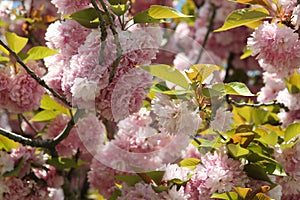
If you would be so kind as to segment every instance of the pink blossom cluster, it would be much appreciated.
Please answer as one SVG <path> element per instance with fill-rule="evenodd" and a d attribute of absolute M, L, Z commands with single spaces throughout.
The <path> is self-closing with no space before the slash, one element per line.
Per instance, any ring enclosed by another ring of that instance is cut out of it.
<path fill-rule="evenodd" d="M 108 119 L 117 121 L 124 118 L 130 114 L 138 111 L 142 105 L 141 102 L 146 96 L 147 91 L 145 89 L 150 87 L 152 78 L 149 74 L 138 69 L 134 69 L 136 65 L 143 65 L 150 64 L 152 59 L 154 59 L 158 48 L 162 39 L 162 33 L 159 27 L 143 26 L 136 25 L 125 31 L 117 28 L 118 35 L 117 35 L 122 53 L 120 60 L 114 72 L 113 62 L 116 60 L 117 46 L 113 35 L 108 29 L 108 36 L 104 43 L 101 40 L 101 34 L 100 30 L 89 30 L 83 27 L 76 22 L 67 20 L 66 22 L 56 22 L 49 27 L 46 34 L 47 44 L 50 48 L 59 48 L 61 53 L 48 58 L 44 61 L 48 69 L 48 73 L 45 78 L 46 82 L 64 96 L 75 106 L 82 108 L 95 109 L 100 112 L 102 116 Z M 99 52 L 102 47 L 103 51 Z M 66 43 L 68 45 L 61 45 Z"/>
<path fill-rule="evenodd" d="M 0 107 L 8 110 L 13 113 L 21 113 L 38 109 L 40 104 L 40 100 L 45 92 L 44 88 L 35 80 L 20 66 L 14 68 L 10 66 L 0 68 Z M 32 61 L 27 63 L 28 67 L 35 72 L 38 76 L 42 76 L 44 72 L 42 68 L 40 68 L 36 62 Z"/>
<path fill-rule="evenodd" d="M 220 193 L 232 191 L 234 186 L 240 187 L 244 187 L 248 179 L 248 178 L 243 169 L 241 162 L 228 157 L 227 154 L 214 152 L 215 153 L 207 153 L 201 156 L 201 162 L 196 168 L 193 172 L 193 175 L 191 179 L 187 184 L 185 188 L 185 193 L 190 194 L 192 199 L 210 199 L 210 196 L 215 193 Z"/>
<path fill-rule="evenodd" d="M 1 185 L 0 194 L 0 199 L 9 200 L 16 200 L 21 198 L 26 199 L 40 200 L 41 199 L 52 199 L 49 191 L 57 189 L 61 187 L 63 183 L 63 178 L 59 175 L 54 167 L 45 164 L 45 159 L 43 156 L 43 152 L 37 152 L 37 149 L 33 148 L 28 148 L 21 146 L 17 147 L 19 148 L 13 149 L 9 152 L 0 151 L 0 164 L 1 174 L 0 181 Z M 15 168 L 20 168 L 14 176 L 5 177 L 2 175 L 17 169 Z M 30 176 L 36 176 L 41 182 L 35 180 L 30 178 Z M 40 183 L 44 182 L 45 184 Z"/>

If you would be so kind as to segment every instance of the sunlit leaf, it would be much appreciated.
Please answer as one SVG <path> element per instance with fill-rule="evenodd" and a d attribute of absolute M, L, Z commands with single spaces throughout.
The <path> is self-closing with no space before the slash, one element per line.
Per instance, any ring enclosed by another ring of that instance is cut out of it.
<path fill-rule="evenodd" d="M 179 18 L 192 17 L 194 16 L 188 15 L 186 15 L 180 12 L 173 8 L 165 6 L 157 5 L 152 5 L 149 9 L 149 14 L 152 18 L 157 19 L 174 18 Z"/>
<path fill-rule="evenodd" d="M 238 194 L 238 195 L 244 199 L 248 196 L 247 195 L 253 190 L 250 188 L 245 188 L 237 187 L 233 187 L 234 189 Z"/>
<path fill-rule="evenodd" d="M 187 158 L 185 159 L 181 161 L 180 161 L 178 165 L 182 167 L 193 168 L 193 169 L 196 168 L 197 165 L 201 162 L 200 159 L 194 158 Z"/>
<path fill-rule="evenodd" d="M 251 56 L 252 52 L 250 49 L 247 49 L 240 57 L 240 59 L 244 59 L 250 56 Z"/>
<path fill-rule="evenodd" d="M 285 79 L 285 81 L 287 88 L 289 92 L 289 93 L 294 94 L 299 93 L 300 91 L 300 75 L 296 70 L 295 73 L 287 79 Z"/>
<path fill-rule="evenodd" d="M 137 66 L 137 67 L 142 69 L 157 77 L 167 81 L 169 81 L 173 83 L 186 89 L 190 88 L 189 87 L 189 84 L 183 74 L 178 70 L 174 67 L 172 67 L 168 65 L 162 64 L 157 64 L 159 65 L 141 66 Z"/>
<path fill-rule="evenodd" d="M 246 148 L 250 143 L 251 142 L 253 141 L 254 137 L 254 133 L 252 132 L 246 132 L 242 133 L 238 133 L 234 134 L 231 138 L 232 143 L 235 144 L 240 144 L 242 148 L 243 147 Z"/>
<path fill-rule="evenodd" d="M 26 45 L 28 41 L 28 38 L 22 37 L 17 35 L 17 34 L 9 32 L 5 32 L 5 36 L 9 47 L 10 47 L 10 49 L 16 53 L 19 53 Z"/>
<path fill-rule="evenodd" d="M 51 97 L 50 95 L 46 94 L 42 97 L 40 108 L 47 110 L 57 111 L 62 113 L 70 115 L 69 110 L 69 109 L 63 106 L 57 102 L 52 98 Z"/>
<path fill-rule="evenodd" d="M 59 114 L 60 114 L 62 113 L 58 111 L 48 110 L 45 110 L 38 112 L 35 116 L 30 119 L 30 121 L 35 122 L 42 122 L 52 120 L 56 118 Z"/>
<path fill-rule="evenodd" d="M 263 19 L 269 16 L 269 11 L 264 8 L 257 7 L 255 8 L 245 8 L 232 11 L 225 21 L 223 26 L 215 31 L 216 32 L 224 31 L 227 30 L 252 23 Z"/>
<path fill-rule="evenodd" d="M 42 59 L 44 58 L 58 53 L 58 51 L 56 50 L 51 49 L 47 47 L 41 46 L 34 46 L 36 47 L 32 47 L 28 52 L 27 51 L 28 57 L 25 58 L 25 61 L 30 60 L 37 60 Z"/>
<path fill-rule="evenodd" d="M 129 5 L 127 4 L 120 4 L 116 5 L 113 5 L 109 6 L 110 10 L 112 10 L 114 14 L 118 15 L 116 16 L 121 16 L 129 9 Z"/>
<path fill-rule="evenodd" d="M 244 4 L 260 5 L 263 6 L 270 8 L 271 8 L 271 6 L 268 0 L 232 0 L 232 1 Z"/>
<path fill-rule="evenodd" d="M 133 16 L 134 23 L 160 23 L 164 21 L 161 19 L 156 19 L 150 16 L 149 13 L 149 9 L 138 13 Z"/>
<path fill-rule="evenodd" d="M 19 143 L 15 142 L 12 140 L 2 135 L 0 135 L 0 149 L 5 149 L 3 150 L 8 151 L 13 148 L 17 148 Z"/>
<path fill-rule="evenodd" d="M 234 95 L 249 96 L 255 96 L 248 88 L 244 83 L 238 82 L 232 82 L 228 83 L 225 83 L 224 88 L 225 86 L 226 94 Z"/>
<path fill-rule="evenodd" d="M 240 144 L 228 144 L 227 147 L 229 152 L 232 156 L 236 158 L 247 155 L 249 152 L 250 151 L 240 146 Z"/>
<path fill-rule="evenodd" d="M 238 198 L 238 194 L 235 192 L 225 192 L 227 193 L 217 194 L 218 193 L 213 194 L 210 198 L 216 199 L 229 200 L 237 200 Z"/>
<path fill-rule="evenodd" d="M 286 142 L 297 136 L 300 132 L 300 123 L 293 123 L 295 124 L 290 124 L 286 129 L 284 133 L 284 141 L 286 141 Z"/>
<path fill-rule="evenodd" d="M 199 81 L 201 83 L 213 73 L 213 72 L 221 69 L 220 67 L 215 65 L 209 64 L 198 64 L 196 65 L 192 65 L 189 70 L 185 71 L 186 75 L 187 75 L 191 82 Z"/>
<path fill-rule="evenodd" d="M 70 18 L 77 21 L 79 23 L 83 26 L 89 28 L 96 28 L 99 26 L 99 22 L 97 22 L 96 18 L 97 20 L 98 16 L 96 10 L 93 8 L 86 8 L 88 9 L 80 10 L 70 15 Z M 109 24 L 108 15 L 103 12 L 101 12 L 102 16 L 107 24 Z"/>

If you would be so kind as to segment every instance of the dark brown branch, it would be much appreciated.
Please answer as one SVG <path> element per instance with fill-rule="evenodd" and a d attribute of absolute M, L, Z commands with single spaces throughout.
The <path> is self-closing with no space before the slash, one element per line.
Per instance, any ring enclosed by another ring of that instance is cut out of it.
<path fill-rule="evenodd" d="M 9 48 L 1 39 L 0 41 L 0 45 L 4 47 L 16 60 L 26 71 L 32 78 L 38 82 L 41 86 L 45 88 L 49 91 L 50 91 L 52 95 L 60 100 L 65 104 L 70 107 L 72 107 L 71 103 L 69 103 L 66 99 L 61 96 L 55 91 L 51 88 L 39 77 L 29 68 L 27 66 L 14 51 Z"/>

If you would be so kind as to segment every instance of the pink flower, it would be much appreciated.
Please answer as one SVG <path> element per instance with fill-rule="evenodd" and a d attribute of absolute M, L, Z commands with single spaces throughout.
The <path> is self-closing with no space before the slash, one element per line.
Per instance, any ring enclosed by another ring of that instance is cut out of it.
<path fill-rule="evenodd" d="M 277 96 L 279 92 L 285 88 L 285 85 L 282 79 L 278 78 L 276 74 L 271 74 L 267 72 L 264 72 L 263 74 L 263 78 L 265 85 L 261 90 L 257 99 L 260 102 L 266 102 L 274 100 Z"/>
<path fill-rule="evenodd" d="M 113 183 L 119 183 L 121 182 L 114 178 L 114 176 L 123 174 L 125 174 L 114 169 L 110 168 L 103 164 L 98 160 L 94 157 L 94 158 L 90 167 L 91 170 L 88 173 L 88 182 L 89 182 L 92 189 L 97 189 L 101 195 L 102 195 L 106 198 L 109 198 L 113 193 L 115 188 L 117 190 L 117 186 Z"/>
<path fill-rule="evenodd" d="M 146 200 L 159 200 L 160 198 L 158 193 L 155 193 L 150 184 L 146 184 L 142 183 L 139 182 L 132 187 L 125 185 L 124 184 L 121 190 L 122 194 L 122 196 L 117 198 L 117 200 L 137 200 L 141 199 Z"/>
<path fill-rule="evenodd" d="M 77 54 L 79 46 L 83 44 L 87 36 L 91 31 L 88 29 L 82 26 L 74 20 L 67 20 L 63 22 L 57 21 L 54 23 L 50 24 L 45 35 L 45 39 L 49 42 L 46 43 L 49 48 L 55 49 L 59 49 L 62 55 L 66 57 L 70 57 L 73 55 Z"/>
<path fill-rule="evenodd" d="M 12 171 L 14 168 L 14 161 L 10 156 L 9 154 L 3 151 L 0 151 L 0 175 L 2 175 L 6 172 Z"/>
<path fill-rule="evenodd" d="M 225 107 L 221 107 L 217 109 L 214 119 L 210 122 L 210 126 L 215 130 L 222 131 L 220 132 L 225 132 L 231 129 L 231 126 L 230 126 L 233 122 L 233 118 L 232 120 L 233 114 L 229 111 L 227 111 Z"/>
<path fill-rule="evenodd" d="M 196 111 L 192 110 L 190 107 L 189 102 L 185 101 L 179 101 L 171 100 L 168 96 L 164 95 L 158 94 L 156 98 L 153 101 L 152 111 L 158 116 L 158 122 L 160 129 L 174 135 L 179 134 L 191 135 L 195 133 L 199 128 L 202 122 L 202 120 Z"/>
<path fill-rule="evenodd" d="M 9 190 L 4 193 L 3 200 L 17 200 L 21 199 L 36 200 L 42 200 L 40 199 L 46 200 L 50 200 L 49 196 L 49 192 L 46 187 L 41 185 L 37 183 L 32 180 L 26 179 L 19 179 L 14 177 L 10 177 L 5 179 L 4 184 L 8 189 Z"/>
<path fill-rule="evenodd" d="M 276 73 L 280 77 L 286 77 L 294 73 L 294 70 L 297 69 L 300 62 L 300 42 L 298 39 L 298 34 L 291 29 L 285 26 L 280 26 L 277 24 L 270 24 L 266 22 L 257 28 L 250 38 L 248 38 L 248 46 L 251 51 L 252 49 L 252 55 L 258 55 L 257 58 L 260 64 L 263 69 L 270 73 Z"/>
<path fill-rule="evenodd" d="M 279 103 L 283 103 L 286 106 L 291 110 L 299 110 L 300 108 L 300 93 L 292 94 L 290 94 L 286 88 L 278 93 L 278 95 L 276 99 Z"/>
<path fill-rule="evenodd" d="M 168 200 L 187 200 L 191 197 L 190 196 L 189 194 L 185 194 L 184 189 L 183 187 L 180 187 L 180 189 L 176 189 L 178 188 L 174 186 L 172 188 L 159 194 L 161 197 L 161 199 Z"/>
<path fill-rule="evenodd" d="M 32 167 L 31 164 L 34 163 L 39 164 L 41 165 L 45 163 L 45 162 L 42 155 L 43 152 L 37 153 L 35 148 L 25 147 L 20 146 L 20 147 L 16 149 L 12 149 L 10 154 L 12 159 L 14 160 L 15 166 L 17 166 L 18 165 L 22 157 L 22 166 L 21 170 L 18 175 L 19 178 L 23 178 L 24 176 L 29 174 Z"/>
<path fill-rule="evenodd" d="M 64 181 L 62 176 L 58 175 L 57 171 L 56 171 L 55 167 L 48 165 L 43 166 L 45 167 L 49 170 L 45 171 L 47 170 L 40 168 L 34 169 L 34 172 L 37 177 L 46 181 L 47 182 L 47 186 L 53 188 L 58 188 L 62 186 Z"/>
<path fill-rule="evenodd" d="M 51 0 L 51 4 L 52 3 L 58 8 L 58 12 L 64 15 L 71 14 L 75 12 L 83 9 L 88 7 L 90 0 Z"/>
<path fill-rule="evenodd" d="M 242 187 L 244 186 L 247 180 L 247 176 L 243 170 L 240 162 L 239 161 L 228 158 L 228 156 L 222 153 L 213 152 L 215 153 L 208 153 L 202 156 L 201 160 L 201 164 L 198 165 L 194 171 L 194 174 L 191 179 L 187 184 L 185 189 L 185 193 L 191 195 L 191 199 L 199 199 L 208 200 L 213 193 L 220 193 L 227 192 L 232 190 L 233 186 Z"/>

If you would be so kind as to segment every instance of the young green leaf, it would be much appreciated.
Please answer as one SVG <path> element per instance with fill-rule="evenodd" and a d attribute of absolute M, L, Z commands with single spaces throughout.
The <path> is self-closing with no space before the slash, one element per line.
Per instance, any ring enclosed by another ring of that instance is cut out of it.
<path fill-rule="evenodd" d="M 45 110 L 47 110 L 58 111 L 62 113 L 67 114 L 69 115 L 70 113 L 69 114 L 69 109 L 63 106 L 57 102 L 47 94 L 45 94 L 42 98 L 40 108 L 41 108 Z"/>
<path fill-rule="evenodd" d="M 87 28 L 96 28 L 99 26 L 99 22 L 96 22 L 96 20 L 98 17 L 96 10 L 93 8 L 86 8 L 88 9 L 80 10 L 70 15 L 70 18 L 77 21 L 79 23 L 83 26 Z M 107 15 L 103 12 L 102 14 L 104 19 L 108 24 L 108 19 Z"/>
<path fill-rule="evenodd" d="M 58 53 L 58 51 L 56 50 L 51 49 L 47 47 L 41 46 L 34 46 L 36 47 L 32 47 L 28 52 L 27 51 L 28 57 L 25 58 L 24 62 L 28 61 L 29 60 L 37 60 L 42 59 L 44 58 Z"/>
<path fill-rule="evenodd" d="M 35 122 L 41 122 L 48 121 L 54 119 L 60 114 L 62 113 L 58 111 L 48 110 L 44 110 L 39 112 L 36 115 L 30 119 L 30 121 Z"/>
<path fill-rule="evenodd" d="M 18 162 L 17 166 L 11 171 L 7 172 L 3 174 L 3 177 L 17 177 L 19 174 L 23 166 L 23 157 L 21 157 L 21 158 Z"/>
<path fill-rule="evenodd" d="M 187 158 L 179 162 L 179 166 L 182 167 L 192 168 L 196 168 L 197 165 L 201 162 L 200 159 L 194 158 Z"/>
<path fill-rule="evenodd" d="M 12 140 L 4 136 L 0 135 L 0 149 L 5 149 L 3 150 L 8 151 L 13 148 L 17 148 L 19 143 L 15 142 Z"/>
<path fill-rule="evenodd" d="M 149 10 L 149 14 L 152 18 L 157 19 L 175 18 L 181 18 L 192 17 L 194 16 L 188 15 L 186 15 L 180 12 L 173 8 L 165 6 L 157 5 L 152 5 Z"/>
<path fill-rule="evenodd" d="M 125 175 L 117 175 L 113 177 L 116 178 L 116 179 L 126 183 L 126 184 L 130 186 L 134 186 L 137 183 L 142 181 L 142 178 L 140 176 L 127 174 Z"/>
<path fill-rule="evenodd" d="M 9 32 L 5 32 L 5 36 L 9 47 L 10 47 L 10 49 L 16 53 L 19 53 L 26 45 L 28 41 L 28 38 L 22 37 L 17 35 L 17 34 Z"/>
<path fill-rule="evenodd" d="M 249 23 L 252 23 L 263 19 L 269 16 L 269 11 L 264 8 L 244 8 L 242 9 L 234 10 L 227 18 L 224 23 L 224 25 L 220 28 L 214 31 L 215 32 L 219 32 L 227 30 L 241 26 L 246 25 Z"/>
<path fill-rule="evenodd" d="M 46 161 L 46 163 L 53 166 L 57 169 L 59 170 L 63 170 L 69 168 L 77 168 L 78 166 L 79 165 L 75 162 L 76 161 L 70 158 L 63 158 L 59 157 L 57 158 L 51 158 Z"/>
<path fill-rule="evenodd" d="M 125 12 L 129 9 L 129 5 L 125 4 L 121 4 L 117 5 L 112 5 L 109 7 L 112 12 L 118 16 L 123 16 L 121 15 L 125 14 Z"/>
<path fill-rule="evenodd" d="M 164 21 L 161 19 L 156 19 L 150 16 L 149 13 L 149 9 L 138 13 L 133 16 L 134 23 L 160 23 Z"/>
<path fill-rule="evenodd" d="M 284 133 L 284 141 L 288 142 L 288 141 L 297 136 L 300 132 L 300 123 L 293 123 L 295 124 L 290 124 L 286 129 Z"/>
<path fill-rule="evenodd" d="M 197 65 L 192 65 L 189 70 L 184 71 L 192 83 L 198 81 L 201 83 L 213 73 L 213 72 L 221 69 L 220 67 L 215 65 L 209 64 L 195 64 Z"/>
<path fill-rule="evenodd" d="M 250 151 L 240 146 L 240 144 L 228 144 L 227 147 L 229 151 L 229 152 L 232 156 L 236 158 L 247 155 L 249 152 Z"/>
<path fill-rule="evenodd" d="M 190 88 L 189 87 L 189 83 L 181 72 L 175 68 L 168 65 L 162 64 L 157 64 L 159 65 L 141 66 L 137 66 L 137 67 L 142 69 L 157 77 L 167 81 L 169 81 L 173 83 L 186 89 Z"/>
<path fill-rule="evenodd" d="M 255 96 L 248 88 L 244 83 L 238 82 L 231 82 L 229 83 L 225 83 L 224 85 L 226 92 L 226 94 L 234 95 L 249 96 Z"/>
<path fill-rule="evenodd" d="M 228 192 L 220 194 L 217 193 L 213 194 L 210 198 L 216 199 L 229 200 L 238 200 L 238 194 L 235 192 Z"/>

